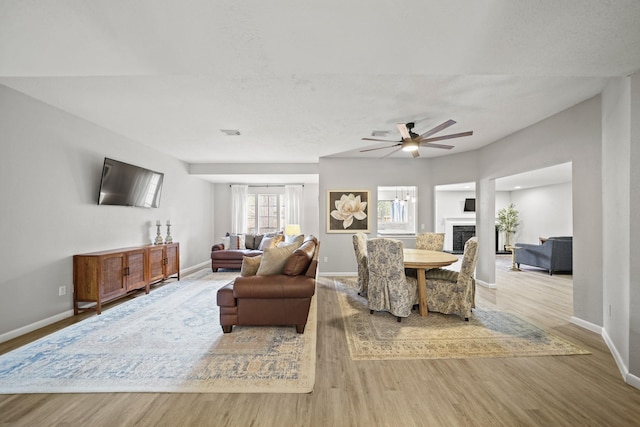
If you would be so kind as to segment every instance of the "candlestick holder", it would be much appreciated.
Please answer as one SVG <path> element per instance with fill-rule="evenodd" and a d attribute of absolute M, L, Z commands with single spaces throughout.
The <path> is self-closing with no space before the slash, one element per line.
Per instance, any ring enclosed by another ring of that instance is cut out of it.
<path fill-rule="evenodd" d="M 154 243 L 157 245 L 159 245 L 163 244 L 163 240 L 161 234 L 160 227 L 161 229 L 161 225 L 159 222 L 156 224 L 157 230 L 157 235 Z"/>
<path fill-rule="evenodd" d="M 165 243 L 168 244 L 173 242 L 172 237 L 170 233 L 170 229 L 171 225 L 169 221 L 167 221 L 167 235 L 165 239 Z"/>

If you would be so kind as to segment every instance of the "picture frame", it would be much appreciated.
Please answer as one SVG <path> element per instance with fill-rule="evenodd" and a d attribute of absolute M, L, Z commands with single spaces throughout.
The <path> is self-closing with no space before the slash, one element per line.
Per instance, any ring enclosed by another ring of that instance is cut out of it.
<path fill-rule="evenodd" d="M 370 201 L 370 190 L 327 190 L 327 233 L 356 233 L 361 232 L 366 233 L 370 233 L 370 217 L 369 213 Z"/>

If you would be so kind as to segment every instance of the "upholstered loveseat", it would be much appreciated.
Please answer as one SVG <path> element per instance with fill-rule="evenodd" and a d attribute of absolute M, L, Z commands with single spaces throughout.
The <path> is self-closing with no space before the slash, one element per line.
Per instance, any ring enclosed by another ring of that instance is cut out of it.
<path fill-rule="evenodd" d="M 515 260 L 518 267 L 522 264 L 538 267 L 549 271 L 550 276 L 556 272 L 572 272 L 572 236 L 563 236 L 561 237 L 551 237 L 542 244 L 532 244 L 516 243 L 516 249 Z"/>
<path fill-rule="evenodd" d="M 217 304 L 220 308 L 220 323 L 224 333 L 231 333 L 233 325 L 271 325 L 275 326 L 295 325 L 297 333 L 304 333 L 312 298 L 315 292 L 320 242 L 313 236 L 308 236 L 300 246 L 283 259 L 281 269 L 277 268 L 276 274 L 262 274 L 261 270 L 269 260 L 271 253 L 282 252 L 281 248 L 267 248 L 261 260 L 256 257 L 245 257 L 241 273 L 242 275 L 220 289 L 217 293 Z M 255 264 L 259 264 L 255 273 L 249 270 L 255 270 Z M 268 273 L 274 273 L 274 270 L 264 271 Z"/>
<path fill-rule="evenodd" d="M 240 270 L 244 256 L 253 257 L 262 255 L 265 247 L 275 246 L 285 238 L 282 234 L 272 233 L 271 234 L 241 235 L 226 234 L 224 242 L 213 245 L 211 249 L 211 266 L 213 272 L 217 272 L 219 268 Z"/>

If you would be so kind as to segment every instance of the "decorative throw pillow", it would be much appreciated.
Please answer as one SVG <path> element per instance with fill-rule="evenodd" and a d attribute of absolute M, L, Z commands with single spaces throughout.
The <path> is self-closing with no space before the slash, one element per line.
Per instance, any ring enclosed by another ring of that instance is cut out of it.
<path fill-rule="evenodd" d="M 305 274 L 312 260 L 316 245 L 316 241 L 308 241 L 303 243 L 299 248 L 294 251 L 287 261 L 283 270 L 283 274 L 293 276 Z"/>
<path fill-rule="evenodd" d="M 255 249 L 255 245 L 254 247 L 255 241 L 255 235 L 251 234 L 246 234 L 245 237 L 245 248 L 251 250 Z"/>
<path fill-rule="evenodd" d="M 245 256 L 243 259 L 241 269 L 241 276 L 251 276 L 256 275 L 258 270 L 261 263 L 262 255 L 250 257 Z"/>
<path fill-rule="evenodd" d="M 229 238 L 230 238 L 229 250 L 230 249 L 239 249 L 243 250 L 245 249 L 244 236 L 245 235 L 237 234 L 230 234 Z"/>
<path fill-rule="evenodd" d="M 276 247 L 278 243 L 279 243 L 283 240 L 283 236 L 281 235 L 275 235 L 271 237 L 267 237 L 266 234 L 262 239 L 258 249 L 263 251 L 268 248 L 271 248 Z"/>
<path fill-rule="evenodd" d="M 287 246 L 287 247 L 291 246 L 293 251 L 299 248 L 302 244 L 303 243 L 301 239 L 300 241 L 294 241 L 290 242 L 282 241 L 275 246 L 280 247 L 282 247 Z"/>
<path fill-rule="evenodd" d="M 230 248 L 230 240 L 229 236 L 225 236 L 222 238 L 222 242 L 224 246 L 224 249 L 227 250 Z"/>
<path fill-rule="evenodd" d="M 293 251 L 293 246 L 286 246 L 282 247 L 277 247 L 265 248 L 260 265 L 256 274 L 259 275 L 273 275 L 282 274 L 285 265 L 290 256 Z"/>
<path fill-rule="evenodd" d="M 286 236 L 285 237 L 284 241 L 287 243 L 293 243 L 298 242 L 298 246 L 300 246 L 303 242 L 305 238 L 305 236 L 301 234 L 300 235 L 296 235 Z"/>

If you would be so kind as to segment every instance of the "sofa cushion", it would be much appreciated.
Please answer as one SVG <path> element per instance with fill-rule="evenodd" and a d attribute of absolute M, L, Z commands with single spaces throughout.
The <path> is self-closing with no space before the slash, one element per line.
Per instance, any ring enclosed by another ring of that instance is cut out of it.
<path fill-rule="evenodd" d="M 305 240 L 305 242 L 293 252 L 287 261 L 283 269 L 283 274 L 293 276 L 304 274 L 307 270 L 313 257 L 316 246 L 316 239 Z"/>
<path fill-rule="evenodd" d="M 265 235 L 262 239 L 258 249 L 263 251 L 268 248 L 272 248 L 277 246 L 277 244 L 281 242 L 283 239 L 283 235 L 279 235 L 269 236 Z"/>
<path fill-rule="evenodd" d="M 222 251 L 215 251 L 211 254 L 212 259 L 219 260 L 237 260 L 241 263 L 244 256 L 255 256 L 262 255 L 262 251 L 248 250 L 226 250 Z"/>
<path fill-rule="evenodd" d="M 259 275 L 273 275 L 282 274 L 285 264 L 294 250 L 292 246 L 285 246 L 281 247 L 265 248 L 260 265 L 256 274 Z"/>
<path fill-rule="evenodd" d="M 236 250 L 240 249 L 242 250 L 246 249 L 245 246 L 244 239 L 244 235 L 240 234 L 230 234 L 229 236 L 230 240 L 229 245 L 229 250 Z"/>
<path fill-rule="evenodd" d="M 286 243 L 291 243 L 298 242 L 298 246 L 299 246 L 304 242 L 305 238 L 306 237 L 302 234 L 298 234 L 300 235 L 295 235 L 285 236 L 284 241 Z"/>
<path fill-rule="evenodd" d="M 246 249 L 257 250 L 259 247 L 262 240 L 264 236 L 261 234 L 248 234 L 246 235 L 245 236 L 245 247 Z"/>
<path fill-rule="evenodd" d="M 261 263 L 262 255 L 257 255 L 259 256 L 254 256 L 250 257 L 244 256 L 242 261 L 241 272 L 241 276 L 247 276 L 256 275 L 258 270 Z"/>

